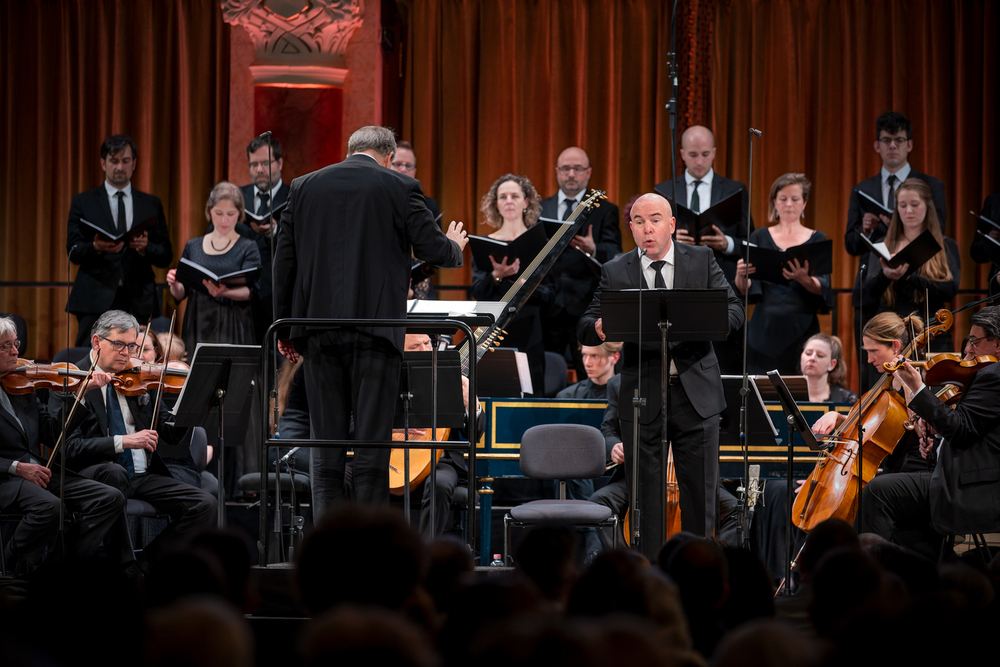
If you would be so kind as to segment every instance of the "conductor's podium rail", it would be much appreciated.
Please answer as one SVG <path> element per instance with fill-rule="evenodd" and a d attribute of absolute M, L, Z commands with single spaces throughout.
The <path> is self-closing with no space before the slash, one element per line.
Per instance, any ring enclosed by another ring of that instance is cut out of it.
<path fill-rule="evenodd" d="M 606 401 L 581 399 L 538 399 L 482 398 L 482 402 L 487 418 L 486 431 L 477 444 L 476 480 L 481 516 L 478 522 L 481 563 L 489 562 L 493 489 L 492 482 L 501 477 L 521 477 L 519 457 L 521 439 L 525 431 L 539 424 L 570 423 L 589 425 L 600 429 L 606 406 Z M 767 403 L 766 407 L 778 433 L 776 446 L 749 445 L 749 463 L 761 465 L 761 479 L 786 478 L 789 429 L 779 403 Z M 740 479 L 743 475 L 743 456 L 739 446 L 722 446 L 719 451 L 720 475 L 723 479 Z M 806 477 L 813 471 L 818 455 L 809 450 L 799 434 L 793 431 L 794 457 L 794 472 L 796 477 Z M 799 407 L 810 425 L 832 408 L 846 413 L 851 406 L 826 403 L 799 403 Z"/>

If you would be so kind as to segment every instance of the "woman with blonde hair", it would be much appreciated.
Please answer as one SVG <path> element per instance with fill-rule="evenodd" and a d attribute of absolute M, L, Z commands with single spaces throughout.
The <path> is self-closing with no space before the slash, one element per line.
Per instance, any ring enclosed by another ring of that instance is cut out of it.
<path fill-rule="evenodd" d="M 928 229 L 942 249 L 918 268 L 905 263 L 893 269 L 875 253 L 869 253 L 865 262 L 869 268 L 861 292 L 863 309 L 865 313 L 893 312 L 902 317 L 912 312 L 922 313 L 929 309 L 931 316 L 956 297 L 961 273 L 961 261 L 958 247 L 954 240 L 942 234 L 929 186 L 922 179 L 908 178 L 897 188 L 895 196 L 896 206 L 884 241 L 890 253 L 897 254 Z M 940 336 L 930 345 L 934 351 L 947 351 L 953 348 L 949 336 Z"/>

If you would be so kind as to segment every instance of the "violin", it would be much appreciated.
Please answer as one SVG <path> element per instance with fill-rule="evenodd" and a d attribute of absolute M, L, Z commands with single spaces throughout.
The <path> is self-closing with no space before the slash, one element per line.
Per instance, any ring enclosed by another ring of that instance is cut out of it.
<path fill-rule="evenodd" d="M 998 360 L 993 356 L 982 355 L 968 359 L 957 353 L 940 353 L 925 361 L 909 361 L 909 360 L 888 362 L 884 364 L 884 370 L 890 373 L 896 371 L 905 361 L 909 361 L 911 366 L 925 369 L 925 383 L 930 386 L 941 386 L 949 383 L 963 389 L 982 366 L 981 365 L 995 363 Z"/>
<path fill-rule="evenodd" d="M 166 393 L 179 394 L 189 374 L 189 366 L 183 362 L 173 361 L 168 363 L 165 374 L 163 364 L 152 364 L 143 362 L 113 374 L 112 383 L 118 392 L 128 397 L 138 396 L 144 393 L 158 391 L 162 386 Z"/>
<path fill-rule="evenodd" d="M 2 384 L 7 393 L 14 395 L 21 395 L 33 393 L 38 389 L 46 389 L 60 391 L 65 387 L 70 390 L 76 390 L 82 378 L 88 374 L 70 363 L 46 364 L 38 364 L 31 360 L 18 358 L 16 368 L 2 378 Z"/>
<path fill-rule="evenodd" d="M 892 374 L 886 371 L 875 385 L 854 405 L 842 425 L 826 440 L 834 443 L 833 449 L 822 453 L 819 461 L 794 501 L 792 515 L 793 524 L 807 532 L 826 519 L 837 518 L 853 524 L 857 506 L 859 487 L 858 440 L 859 426 L 863 427 L 863 460 L 860 467 L 861 487 L 873 479 L 883 461 L 892 453 L 899 442 L 912 426 L 904 400 L 891 387 Z M 936 314 L 938 324 L 929 326 L 909 343 L 901 353 L 905 357 L 937 335 L 950 329 L 954 320 L 953 313 L 940 309 Z"/>

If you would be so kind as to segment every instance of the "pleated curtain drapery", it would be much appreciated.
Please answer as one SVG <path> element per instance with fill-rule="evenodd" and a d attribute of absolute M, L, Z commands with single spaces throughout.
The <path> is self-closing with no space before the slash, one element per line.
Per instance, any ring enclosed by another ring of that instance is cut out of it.
<path fill-rule="evenodd" d="M 42 1 L 12 0 L 0 4 L 0 53 L 4 54 L 0 80 L 5 99 L 0 105 L 0 122 L 7 134 L 6 149 L 0 163 L 0 221 L 3 243 L 0 253 L 0 281 L 66 281 L 66 224 L 72 195 L 101 185 L 100 144 L 108 134 L 127 133 L 138 143 L 138 160 L 132 186 L 162 198 L 176 257 L 187 239 L 205 231 L 204 203 L 213 184 L 225 176 L 229 88 L 229 34 L 217 0 L 74 0 Z M 65 288 L 40 289 L 0 287 L 0 311 L 16 312 L 28 320 L 28 355 L 45 359 L 66 345 Z M 70 317 L 71 338 L 75 338 L 76 320 Z M 157 270 L 158 281 L 164 281 L 165 270 Z"/>
<path fill-rule="evenodd" d="M 835 239 L 833 286 L 851 288 L 858 263 L 841 245 L 851 187 L 881 169 L 872 146 L 876 116 L 890 108 L 908 115 L 914 126 L 913 167 L 944 180 L 948 205 L 948 232 L 965 252 L 961 287 L 984 287 L 984 273 L 966 258 L 975 223 L 970 215 L 995 188 L 995 119 L 997 6 L 987 0 L 952 3 L 929 0 L 717 0 L 687 0 L 678 5 L 679 131 L 694 123 L 708 125 L 716 135 L 718 173 L 748 183 L 749 127 L 763 130 L 755 141 L 751 209 L 757 226 L 765 222 L 769 185 L 783 172 L 805 172 L 814 185 L 804 222 Z M 403 132 L 421 156 L 420 179 L 449 219 L 460 219 L 477 228 L 479 199 L 496 177 L 510 170 L 530 177 L 544 197 L 556 192 L 555 160 L 562 148 L 576 144 L 588 150 L 593 166 L 592 186 L 606 190 L 619 206 L 669 177 L 671 165 L 670 128 L 665 106 L 671 95 L 667 57 L 670 47 L 670 2 L 555 0 L 425 0 L 411 4 Z M 840 296 L 838 330 L 849 351 L 853 344 L 849 295 Z M 468 284 L 468 267 L 440 273 L 442 284 Z M 625 248 L 634 245 L 623 223 Z M 831 318 L 821 318 L 826 331 L 832 328 Z"/>

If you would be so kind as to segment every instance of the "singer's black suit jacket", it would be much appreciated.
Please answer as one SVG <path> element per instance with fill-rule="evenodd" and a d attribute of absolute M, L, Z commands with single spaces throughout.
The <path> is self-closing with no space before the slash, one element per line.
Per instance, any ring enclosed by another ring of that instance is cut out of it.
<path fill-rule="evenodd" d="M 160 312 L 152 266 L 167 267 L 173 262 L 173 253 L 163 208 L 159 198 L 132 188 L 133 204 L 133 224 L 140 224 L 152 216 L 156 218 L 155 227 L 150 231 L 145 254 L 141 255 L 126 244 L 120 253 L 98 253 L 93 246 L 93 235 L 79 222 L 81 218 L 105 229 L 111 234 L 118 234 L 104 183 L 99 187 L 73 196 L 67 227 L 67 251 L 72 262 L 80 266 L 66 307 L 67 311 L 76 314 L 100 314 L 111 308 L 119 289 L 125 293 L 129 312 L 135 315 L 148 315 Z"/>
<path fill-rule="evenodd" d="M 733 255 L 727 255 L 720 251 L 713 251 L 716 260 L 730 284 L 734 285 L 737 263 L 738 259 L 745 253 L 744 246 L 748 231 L 753 232 L 753 218 L 749 215 L 747 189 L 743 183 L 728 179 L 715 172 L 712 179 L 711 196 L 709 206 L 716 204 L 734 193 L 742 192 L 741 203 L 742 214 L 740 219 L 722 227 L 721 231 L 734 240 Z M 681 176 L 673 179 L 674 198 L 686 207 L 690 206 L 685 178 Z M 657 193 L 670 200 L 671 196 L 671 180 L 658 183 L 654 189 Z"/>
<path fill-rule="evenodd" d="M 880 171 L 879 173 L 863 181 L 852 188 L 849 204 L 847 226 L 845 234 L 845 248 L 852 255 L 859 256 L 867 253 L 870 249 L 861 239 L 863 212 L 860 205 L 859 192 L 863 192 L 879 202 L 883 202 L 882 180 Z M 945 190 L 943 183 L 938 179 L 910 168 L 909 178 L 918 178 L 926 182 L 930 188 L 933 200 L 941 226 L 942 235 L 945 233 L 946 213 Z M 876 242 L 882 240 L 887 232 L 887 228 L 884 223 L 880 223 L 870 238 Z"/>
<path fill-rule="evenodd" d="M 671 356 L 680 377 L 680 383 L 700 418 L 707 419 L 720 413 L 726 406 L 718 361 L 710 341 L 669 342 Z M 709 248 L 675 243 L 674 288 L 726 288 L 728 295 L 728 317 L 730 333 L 740 328 L 746 320 L 742 303 L 729 285 Z M 640 260 L 637 251 L 631 251 L 604 265 L 601 282 L 592 302 L 580 320 L 577 335 L 583 344 L 595 346 L 602 343 L 595 330 L 595 321 L 601 317 L 601 291 L 608 290 L 647 288 L 641 275 Z M 642 380 L 641 395 L 647 398 L 647 406 L 639 417 L 642 424 L 649 424 L 659 418 L 662 409 L 660 388 L 661 364 L 659 340 L 642 344 Z M 626 343 L 623 348 L 622 395 L 632 396 L 638 381 L 638 344 Z M 632 422 L 632 410 L 624 410 L 618 416 L 625 421 Z"/>

